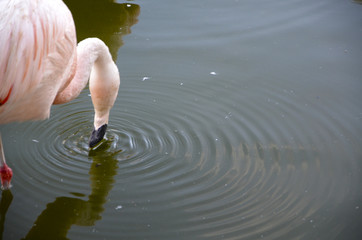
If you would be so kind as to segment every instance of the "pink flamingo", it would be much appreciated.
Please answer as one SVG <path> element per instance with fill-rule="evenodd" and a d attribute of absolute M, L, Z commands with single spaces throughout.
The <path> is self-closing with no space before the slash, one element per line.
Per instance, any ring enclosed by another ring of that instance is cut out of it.
<path fill-rule="evenodd" d="M 15 121 L 42 120 L 49 117 L 51 105 L 65 103 L 70 101 L 77 97 L 88 82 L 95 113 L 94 118 L 94 128 L 89 141 L 89 146 L 93 147 L 103 139 L 107 127 L 110 111 L 116 99 L 120 82 L 118 69 L 113 61 L 107 46 L 98 38 L 89 38 L 82 41 L 77 45 L 75 27 L 71 13 L 64 3 L 60 0 L 0 0 L 0 125 Z M 6 164 L 2 144 L 0 139 L 0 170 L 3 189 L 9 188 L 12 175 L 12 171 Z"/>

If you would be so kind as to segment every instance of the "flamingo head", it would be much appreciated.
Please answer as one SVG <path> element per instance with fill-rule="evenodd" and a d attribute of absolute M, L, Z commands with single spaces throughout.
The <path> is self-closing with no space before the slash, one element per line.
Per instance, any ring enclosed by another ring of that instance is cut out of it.
<path fill-rule="evenodd" d="M 97 129 L 93 128 L 95 129 L 93 130 L 89 140 L 89 147 L 92 148 L 98 145 L 98 143 L 100 143 L 104 136 L 106 132 L 107 126 L 107 124 L 105 124 L 103 125 Z"/>
<path fill-rule="evenodd" d="M 6 190 L 10 188 L 11 186 L 11 179 L 13 175 L 12 169 L 5 164 L 1 167 L 0 168 L 1 181 L 2 187 L 0 187 L 4 190 Z"/>

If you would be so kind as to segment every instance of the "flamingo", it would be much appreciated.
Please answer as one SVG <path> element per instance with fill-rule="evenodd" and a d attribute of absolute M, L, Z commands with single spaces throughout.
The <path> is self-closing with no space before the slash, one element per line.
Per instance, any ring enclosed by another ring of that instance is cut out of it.
<path fill-rule="evenodd" d="M 77 97 L 88 82 L 94 109 L 94 128 L 89 139 L 89 147 L 93 148 L 102 140 L 105 134 L 109 118 L 110 111 L 116 99 L 120 82 L 119 71 L 111 56 L 108 48 L 103 41 L 97 38 L 88 38 L 82 41 L 77 46 L 75 27 L 71 12 L 61 0 L 0 0 L 0 119 L 0 124 L 33 120 L 43 120 L 49 118 L 51 105 L 66 103 Z M 1 140 L 0 141 L 0 172 L 3 189 L 8 189 L 11 185 L 12 170 L 6 163 Z"/>

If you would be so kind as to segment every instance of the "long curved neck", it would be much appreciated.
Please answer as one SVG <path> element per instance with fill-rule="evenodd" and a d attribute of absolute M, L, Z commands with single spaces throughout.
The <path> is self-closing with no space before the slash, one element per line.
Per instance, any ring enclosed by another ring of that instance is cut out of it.
<path fill-rule="evenodd" d="M 77 47 L 77 66 L 75 76 L 66 88 L 60 93 L 56 97 L 54 104 L 65 103 L 70 101 L 79 95 L 81 91 L 86 85 L 89 78 L 89 87 L 94 108 L 95 113 L 94 120 L 94 127 L 96 131 L 102 126 L 108 123 L 110 109 L 111 109 L 116 99 L 120 82 L 119 72 L 117 67 L 113 60 L 108 48 L 104 43 L 104 42 L 97 38 L 89 38 L 80 42 Z"/>
<path fill-rule="evenodd" d="M 75 74 L 73 78 L 65 89 L 57 94 L 53 104 L 61 104 L 66 103 L 76 98 L 85 87 L 87 84 L 91 74 L 93 66 L 104 67 L 105 63 L 113 60 L 108 50 L 108 48 L 100 39 L 96 38 L 87 38 L 79 43 L 77 47 L 77 53 L 76 70 Z"/>

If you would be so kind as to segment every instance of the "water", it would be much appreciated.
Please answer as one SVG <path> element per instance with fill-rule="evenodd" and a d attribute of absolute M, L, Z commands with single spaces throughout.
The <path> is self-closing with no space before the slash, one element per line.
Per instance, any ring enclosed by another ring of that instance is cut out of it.
<path fill-rule="evenodd" d="M 72 11 L 76 22 L 79 40 L 92 35 L 100 37 L 109 45 L 121 75 L 121 87 L 115 107 L 112 111 L 106 140 L 96 149 L 90 151 L 87 146 L 88 138 L 92 129 L 93 111 L 88 89 L 84 90 L 76 100 L 69 104 L 53 107 L 50 119 L 42 122 L 15 123 L 0 127 L 8 163 L 14 170 L 13 187 L 10 192 L 3 192 L 0 205 L 2 239 L 281 239 L 361 239 L 360 223 L 362 219 L 361 165 L 362 121 L 362 66 L 362 6 L 360 1 L 313 0 L 271 1 L 230 0 L 220 1 L 135 1 L 123 2 L 66 0 Z"/>

